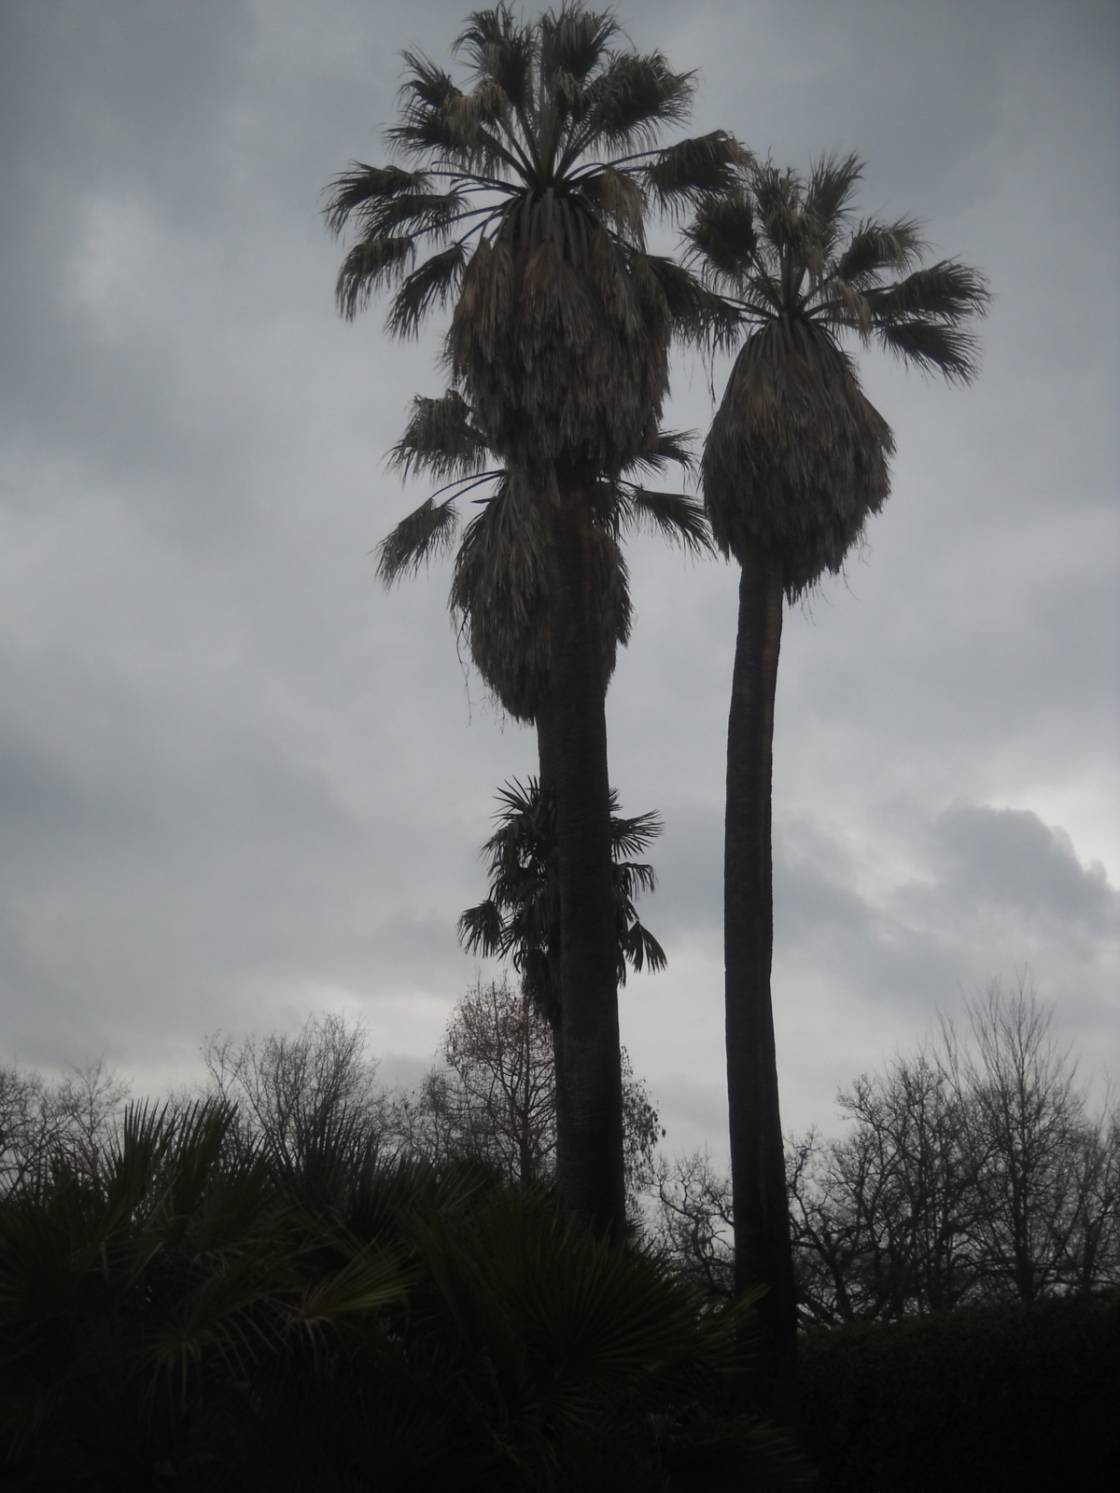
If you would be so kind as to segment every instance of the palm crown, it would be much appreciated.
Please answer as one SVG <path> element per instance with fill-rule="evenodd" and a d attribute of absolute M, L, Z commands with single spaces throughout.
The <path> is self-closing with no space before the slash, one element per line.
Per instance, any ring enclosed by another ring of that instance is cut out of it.
<path fill-rule="evenodd" d="M 954 259 L 921 266 L 926 249 L 917 221 L 852 220 L 852 194 L 862 174 L 862 161 L 853 156 L 818 161 L 806 177 L 762 163 L 744 168 L 737 191 L 702 202 L 685 234 L 692 262 L 699 264 L 709 287 L 721 293 L 748 329 L 706 444 L 703 463 L 705 493 L 715 537 L 723 550 L 741 557 L 754 544 L 780 557 L 787 594 L 792 600 L 828 570 L 836 573 L 869 514 L 878 511 L 889 492 L 888 460 L 894 445 L 888 424 L 865 397 L 841 340 L 848 334 L 879 345 L 923 369 L 966 383 L 975 373 L 977 346 L 966 324 L 987 307 L 988 294 L 983 276 Z"/>
<path fill-rule="evenodd" d="M 529 490 L 501 465 L 469 404 L 453 389 L 440 398 L 416 397 L 405 433 L 390 454 L 390 462 L 406 475 L 419 472 L 445 484 L 402 520 L 378 546 L 378 573 L 387 585 L 450 552 L 458 541 L 449 605 L 481 675 L 513 718 L 532 722 L 548 689 L 550 662 L 546 564 L 539 529 L 525 514 Z M 702 504 L 684 494 L 651 490 L 635 479 L 661 472 L 669 462 L 692 465 L 684 433 L 658 430 L 649 449 L 621 474 L 602 477 L 597 485 L 594 524 L 595 597 L 599 613 L 605 678 L 613 671 L 617 647 L 629 641 L 631 611 L 627 570 L 619 539 L 636 528 L 652 529 L 697 554 L 711 547 Z M 458 505 L 467 494 L 487 487 L 476 515 L 463 525 Z"/>
<path fill-rule="evenodd" d="M 394 334 L 412 336 L 431 307 L 455 304 L 446 350 L 455 378 L 464 381 L 497 450 L 599 472 L 623 464 L 648 447 L 667 384 L 667 346 L 674 329 L 698 330 L 708 318 L 725 316 L 718 302 L 672 261 L 644 252 L 644 224 L 649 208 L 685 207 L 732 186 L 734 166 L 747 156 L 731 136 L 719 131 L 657 151 L 652 146 L 660 130 L 688 116 L 693 75 L 673 72 L 660 52 L 640 55 L 616 47 L 620 29 L 610 15 L 566 4 L 526 26 L 503 4 L 471 14 L 453 49 L 466 63 L 470 86 L 464 89 L 425 56 L 406 51 L 400 121 L 387 140 L 414 168 L 355 164 L 330 184 L 325 218 L 337 234 L 354 220 L 358 234 L 342 265 L 336 290 L 341 311 L 350 318 L 382 287 L 393 288 L 387 325 Z"/>
<path fill-rule="evenodd" d="M 459 920 L 459 938 L 467 951 L 512 958 L 526 994 L 540 1012 L 557 1025 L 559 994 L 552 977 L 553 960 L 559 949 L 560 904 L 557 880 L 555 808 L 552 796 L 531 776 L 524 785 L 514 780 L 499 791 L 498 828 L 483 847 L 489 865 L 490 891 L 485 901 L 464 911 Z M 618 812 L 617 792 L 610 791 L 610 831 L 617 932 L 617 978 L 624 985 L 628 968 L 662 970 L 668 961 L 662 946 L 637 916 L 636 898 L 640 891 L 653 891 L 657 880 L 650 864 L 634 859 L 662 832 L 663 822 L 655 811 L 624 819 Z"/>

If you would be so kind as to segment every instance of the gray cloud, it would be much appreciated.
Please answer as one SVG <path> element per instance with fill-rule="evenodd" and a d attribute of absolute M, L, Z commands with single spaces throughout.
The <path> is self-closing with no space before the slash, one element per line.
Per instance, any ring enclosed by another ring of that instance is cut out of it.
<path fill-rule="evenodd" d="M 0 48 L 4 213 L 0 396 L 0 985 L 8 1054 L 45 1065 L 102 1053 L 154 1084 L 188 1072 L 203 1031 L 298 1025 L 309 1007 L 333 1006 L 368 1022 L 372 1047 L 414 1076 L 475 967 L 455 946 L 454 918 L 483 885 L 478 856 L 498 782 L 535 766 L 533 735 L 503 722 L 456 659 L 440 571 L 386 596 L 374 586 L 370 546 L 426 494 L 387 475 L 382 461 L 414 392 L 440 389 L 436 330 L 412 346 L 387 346 L 377 309 L 353 328 L 336 321 L 331 298 L 338 255 L 317 218 L 319 189 L 351 156 L 379 160 L 405 43 L 443 57 L 461 11 L 444 0 L 373 9 L 361 1 L 84 5 L 7 5 Z M 974 390 L 946 390 L 868 355 L 865 383 L 898 436 L 893 496 L 843 580 L 787 618 L 776 758 L 776 997 L 787 1121 L 826 1119 L 836 1086 L 922 1033 L 936 1008 L 1029 961 L 1066 1034 L 1115 1066 L 1117 803 L 1114 746 L 1120 728 L 1116 396 L 1115 194 L 1117 156 L 1116 13 L 1103 3 L 900 7 L 887 1 L 794 7 L 766 2 L 746 11 L 651 4 L 626 17 L 635 39 L 701 71 L 697 127 L 729 126 L 784 164 L 833 148 L 867 156 L 867 210 L 927 214 L 937 246 L 987 267 L 998 295 L 984 332 L 985 372 Z M 613 778 L 629 811 L 659 807 L 667 820 L 648 919 L 673 956 L 666 976 L 632 981 L 622 998 L 624 1037 L 680 1142 L 722 1144 L 720 887 L 723 759 L 738 577 L 731 566 L 691 564 L 643 539 L 630 550 L 638 628 L 609 695 Z M 703 431 L 725 367 L 682 357 L 668 419 Z"/>

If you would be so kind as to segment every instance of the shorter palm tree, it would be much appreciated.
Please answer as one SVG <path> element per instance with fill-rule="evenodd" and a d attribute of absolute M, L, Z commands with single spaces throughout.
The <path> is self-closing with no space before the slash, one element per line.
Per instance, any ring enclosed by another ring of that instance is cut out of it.
<path fill-rule="evenodd" d="M 523 993 L 559 1034 L 560 992 L 556 974 L 560 934 L 560 911 L 556 860 L 555 803 L 536 778 L 530 776 L 524 786 L 516 779 L 499 790 L 498 828 L 482 848 L 488 860 L 490 887 L 488 898 L 463 912 L 457 926 L 464 949 L 491 957 L 510 958 L 522 981 Z M 652 865 L 632 858 L 644 851 L 663 830 L 663 821 L 655 811 L 624 819 L 618 812 L 617 791 L 610 795 L 612 856 L 617 935 L 617 979 L 624 986 L 629 969 L 660 971 L 668 962 L 661 944 L 639 918 L 635 900 L 640 891 L 653 892 L 656 880 Z"/>

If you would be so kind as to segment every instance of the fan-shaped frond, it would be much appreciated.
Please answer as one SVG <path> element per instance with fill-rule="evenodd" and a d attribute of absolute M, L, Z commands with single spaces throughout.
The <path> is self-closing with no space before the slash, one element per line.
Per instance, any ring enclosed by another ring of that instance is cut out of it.
<path fill-rule="evenodd" d="M 457 929 L 459 942 L 468 953 L 477 953 L 490 958 L 506 951 L 504 920 L 498 904 L 490 897 L 479 904 L 464 910 L 459 919 Z"/>
<path fill-rule="evenodd" d="M 438 503 L 429 498 L 399 523 L 378 545 L 377 574 L 384 584 L 390 586 L 406 575 L 414 574 L 433 559 L 450 552 L 458 529 L 458 518 L 453 506 L 454 498 Z"/>
<path fill-rule="evenodd" d="M 904 273 L 917 263 L 925 249 L 921 223 L 914 219 L 901 219 L 888 224 L 867 220 L 859 224 L 835 265 L 835 276 L 859 288 L 873 282 L 885 272 Z"/>
<path fill-rule="evenodd" d="M 580 194 L 591 203 L 603 219 L 611 224 L 619 234 L 629 242 L 640 245 L 644 235 L 644 201 L 641 190 L 633 179 L 626 174 L 608 167 L 603 168 L 580 179 Z"/>
<path fill-rule="evenodd" d="M 374 167 L 361 162 L 352 162 L 350 170 L 335 176 L 324 191 L 326 201 L 323 211 L 329 231 L 336 236 L 342 233 L 351 216 L 356 215 L 363 225 L 373 221 L 381 221 L 381 215 L 386 205 L 402 197 L 414 197 L 428 192 L 431 178 L 425 172 L 410 172 L 397 167 Z"/>
<path fill-rule="evenodd" d="M 652 972 L 660 972 L 667 967 L 667 955 L 658 940 L 636 917 L 628 926 L 625 936 L 625 958 L 622 965 L 628 963 L 635 971 L 640 972 L 646 967 Z"/>
<path fill-rule="evenodd" d="M 756 222 L 772 250 L 779 255 L 797 252 L 806 243 L 801 183 L 793 172 L 780 170 L 768 161 L 756 167 L 752 174 L 752 187 L 756 213 Z"/>
<path fill-rule="evenodd" d="M 459 290 L 466 264 L 466 249 L 462 243 L 456 243 L 431 257 L 405 279 L 391 304 L 386 326 L 390 332 L 404 338 L 416 336 L 423 318 L 433 305 L 444 306 Z"/>
<path fill-rule="evenodd" d="M 612 808 L 611 831 L 612 855 L 617 859 L 632 856 L 645 850 L 664 831 L 664 822 L 659 812 L 651 811 L 627 818 L 617 816 L 617 797 Z"/>
<path fill-rule="evenodd" d="M 804 210 L 815 220 L 825 254 L 829 253 L 850 214 L 849 204 L 853 191 L 863 176 L 864 164 L 861 158 L 853 153 L 846 156 L 827 155 L 820 158 L 811 165 L 804 196 Z"/>
<path fill-rule="evenodd" d="M 401 278 L 414 258 L 416 244 L 410 235 L 359 240 L 348 252 L 341 267 L 336 286 L 336 300 L 340 313 L 348 320 L 353 320 L 358 312 L 366 307 L 373 293 L 383 286 Z"/>
<path fill-rule="evenodd" d="M 452 389 L 440 398 L 418 396 L 413 399 L 412 410 L 404 435 L 390 452 L 389 464 L 400 470 L 406 478 L 414 472 L 426 474 L 439 481 L 474 476 L 484 471 L 489 454 L 484 437 L 473 423 L 469 407 L 457 390 Z"/>
<path fill-rule="evenodd" d="M 668 124 L 680 124 L 688 117 L 694 88 L 694 73 L 673 73 L 663 53 L 655 52 L 641 56 L 630 53 L 613 54 L 605 68 L 588 83 L 585 91 L 586 117 L 580 133 L 580 139 L 588 145 L 601 143 L 617 151 L 652 146 L 659 130 Z"/>
<path fill-rule="evenodd" d="M 712 553 L 712 538 L 703 504 L 681 493 L 663 492 L 637 487 L 628 496 L 623 509 L 624 521 L 653 533 L 698 555 Z"/>
<path fill-rule="evenodd" d="M 700 204 L 708 197 L 721 197 L 733 191 L 739 171 L 753 162 L 753 157 L 733 136 L 722 130 L 716 130 L 706 135 L 678 142 L 661 151 L 642 171 L 643 184 L 663 208 L 683 208 Z"/>
<path fill-rule="evenodd" d="M 524 109 L 532 100 L 532 71 L 536 48 L 532 28 L 517 23 L 510 5 L 502 4 L 469 14 L 463 29 L 452 44 L 453 55 L 465 57 L 475 80 L 495 83 L 514 109 Z"/>
<path fill-rule="evenodd" d="M 445 193 L 429 192 L 401 193 L 389 198 L 362 214 L 363 231 L 373 234 L 390 234 L 404 232 L 415 234 L 426 233 L 437 242 L 447 237 L 451 227 L 466 210 L 468 199 L 464 193 L 453 190 Z"/>
<path fill-rule="evenodd" d="M 739 191 L 723 197 L 714 197 L 700 204 L 692 221 L 685 230 L 683 236 L 692 256 L 696 256 L 710 273 L 726 286 L 735 287 L 751 270 L 757 246 L 753 204 L 749 192 Z"/>
<path fill-rule="evenodd" d="M 562 73 L 581 85 L 604 57 L 611 43 L 619 33 L 618 22 L 607 12 L 592 11 L 565 0 L 558 10 L 546 12 L 541 18 L 541 68 L 546 78 Z"/>
<path fill-rule="evenodd" d="M 925 371 L 939 373 L 951 381 L 968 383 L 975 377 L 978 367 L 978 342 L 975 336 L 954 327 L 916 319 L 892 319 L 878 327 L 878 336 L 884 347 Z"/>
<path fill-rule="evenodd" d="M 867 290 L 866 297 L 876 321 L 882 324 L 898 318 L 904 320 L 931 317 L 953 325 L 972 317 L 985 315 L 991 298 L 986 279 L 982 274 L 955 260 L 945 260 L 917 270 L 896 284 Z"/>
<path fill-rule="evenodd" d="M 665 257 L 646 254 L 641 262 L 643 273 L 648 273 L 664 300 L 670 324 L 677 336 L 688 342 L 711 345 L 719 350 L 732 346 L 741 325 L 741 318 L 737 310 L 719 295 L 710 291 L 686 268 Z"/>
<path fill-rule="evenodd" d="M 640 471 L 661 472 L 667 464 L 674 463 L 682 467 L 686 473 L 692 472 L 696 459 L 693 449 L 696 433 L 692 431 L 676 431 L 661 428 L 657 433 L 651 450 L 634 460 L 627 472 Z"/>

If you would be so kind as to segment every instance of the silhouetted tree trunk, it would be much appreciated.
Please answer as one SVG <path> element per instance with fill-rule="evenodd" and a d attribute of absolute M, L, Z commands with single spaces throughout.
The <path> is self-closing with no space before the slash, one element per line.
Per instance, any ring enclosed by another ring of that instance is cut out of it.
<path fill-rule="evenodd" d="M 743 559 L 728 735 L 724 894 L 725 1012 L 736 1291 L 763 1283 L 768 1290 L 758 1307 L 762 1336 L 756 1391 L 770 1408 L 781 1413 L 791 1402 L 795 1366 L 795 1301 L 771 995 L 773 932 L 772 837 L 772 778 L 774 706 L 783 614 L 783 582 L 778 560 L 754 550 Z"/>
<path fill-rule="evenodd" d="M 558 930 L 557 935 L 549 938 L 546 953 L 550 997 L 549 1022 L 552 1035 L 556 1086 L 557 1170 L 561 1174 L 567 1165 L 571 1150 L 569 1137 L 570 1127 L 565 1096 L 561 1050 L 563 1036 L 559 1002 L 562 985 L 561 950 Z M 554 712 L 551 702 L 545 700 L 538 708 L 535 721 L 538 741 L 539 779 L 542 803 L 555 794 L 559 750 Z"/>
<path fill-rule="evenodd" d="M 558 869 L 561 916 L 560 1052 L 565 1135 L 558 1176 L 562 1196 L 577 1214 L 611 1238 L 621 1238 L 625 1227 L 621 1091 L 616 962 L 617 927 L 612 884 L 604 670 L 592 561 L 591 483 L 585 474 L 559 473 L 550 508 L 550 622 L 552 659 L 551 730 L 554 734 Z"/>

